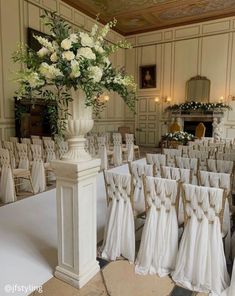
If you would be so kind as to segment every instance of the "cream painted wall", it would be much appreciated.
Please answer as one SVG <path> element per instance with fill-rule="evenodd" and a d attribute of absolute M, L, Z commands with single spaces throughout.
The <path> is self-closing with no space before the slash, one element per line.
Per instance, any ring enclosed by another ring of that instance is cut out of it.
<path fill-rule="evenodd" d="M 16 83 L 13 81 L 14 73 L 18 68 L 12 63 L 11 58 L 12 53 L 16 50 L 18 43 L 27 41 L 27 26 L 40 31 L 45 32 L 45 28 L 40 21 L 40 15 L 43 14 L 43 8 L 56 11 L 72 25 L 74 29 L 82 26 L 86 30 L 90 30 L 95 22 L 94 20 L 64 3 L 60 0 L 0 0 L 0 56 L 0 139 L 6 139 L 15 134 L 14 123 L 14 108 L 13 99 L 14 93 L 17 87 Z M 125 121 L 124 104 L 121 98 L 116 95 L 111 94 L 107 108 L 103 113 L 100 119 L 97 119 L 94 127 L 94 131 L 117 130 L 118 126 L 123 125 Z M 121 67 L 125 65 L 125 52 L 121 51 L 113 55 L 112 59 L 113 65 Z M 109 42 L 115 42 L 124 38 L 116 32 L 111 31 L 108 36 Z"/>
<path fill-rule="evenodd" d="M 166 131 L 164 108 L 168 106 L 162 100 L 161 104 L 156 106 L 153 118 L 153 103 L 155 95 L 161 98 L 167 96 L 171 96 L 174 103 L 180 103 L 185 101 L 185 84 L 187 80 L 193 76 L 198 75 L 207 76 L 211 81 L 210 101 L 215 102 L 222 96 L 227 97 L 230 95 L 235 96 L 235 17 L 223 19 L 186 26 L 130 36 L 127 40 L 133 44 L 134 49 L 129 50 L 126 54 L 126 68 L 135 76 L 137 83 L 139 80 L 139 66 L 144 65 L 157 64 L 157 88 L 145 90 L 138 88 L 138 96 L 140 100 L 137 108 L 136 127 L 141 130 L 137 134 L 139 142 L 143 144 L 146 140 L 147 145 L 158 144 L 162 133 Z M 232 101 L 233 111 L 227 113 L 224 118 L 225 124 L 224 136 L 229 137 L 235 137 L 235 102 Z"/>

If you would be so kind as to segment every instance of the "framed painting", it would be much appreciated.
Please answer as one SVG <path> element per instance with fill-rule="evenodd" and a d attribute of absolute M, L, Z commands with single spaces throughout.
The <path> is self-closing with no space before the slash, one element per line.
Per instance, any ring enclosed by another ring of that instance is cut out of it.
<path fill-rule="evenodd" d="M 140 89 L 156 88 L 157 84 L 156 77 L 156 65 L 147 65 L 145 66 L 140 66 Z"/>

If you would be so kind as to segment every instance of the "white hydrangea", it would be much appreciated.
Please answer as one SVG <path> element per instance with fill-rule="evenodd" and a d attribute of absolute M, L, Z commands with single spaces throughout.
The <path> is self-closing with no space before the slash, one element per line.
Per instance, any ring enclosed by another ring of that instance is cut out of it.
<path fill-rule="evenodd" d="M 94 48 L 97 52 L 101 54 L 104 53 L 104 49 L 100 46 L 101 45 L 95 44 Z"/>
<path fill-rule="evenodd" d="M 94 41 L 87 33 L 81 32 L 80 34 L 81 42 L 82 46 L 87 47 L 93 47 L 94 45 Z"/>
<path fill-rule="evenodd" d="M 76 43 L 78 40 L 78 35 L 74 33 L 72 33 L 71 35 L 70 33 L 69 39 L 70 39 L 72 43 Z"/>
<path fill-rule="evenodd" d="M 63 74 L 58 68 L 57 69 L 55 65 L 50 65 L 44 62 L 43 62 L 40 67 L 39 69 L 40 73 L 48 79 L 51 80 L 49 79 L 54 79 L 59 76 L 63 76 Z"/>
<path fill-rule="evenodd" d="M 76 58 L 75 57 L 75 56 L 73 52 L 71 51 L 64 51 L 62 54 L 62 58 L 67 60 L 70 61 Z"/>
<path fill-rule="evenodd" d="M 89 74 L 89 78 L 93 80 L 93 82 L 97 83 L 100 82 L 101 79 L 103 74 L 103 70 L 97 66 L 92 66 L 88 67 Z"/>
<path fill-rule="evenodd" d="M 72 46 L 72 41 L 68 38 L 64 39 L 61 43 L 61 47 L 65 50 L 69 50 Z"/>
<path fill-rule="evenodd" d="M 77 51 L 77 53 L 76 57 L 78 58 L 83 57 L 88 59 L 95 60 L 96 58 L 96 56 L 91 49 L 92 48 L 86 47 L 81 47 L 83 48 L 79 48 Z"/>
<path fill-rule="evenodd" d="M 39 74 L 37 72 L 33 72 L 29 74 L 27 78 L 28 83 L 29 83 L 32 88 L 37 88 L 35 87 L 40 86 L 44 85 L 45 81 L 44 83 L 44 80 L 40 79 Z"/>
<path fill-rule="evenodd" d="M 37 53 L 37 54 L 39 57 L 43 57 L 49 54 L 50 52 L 46 47 L 42 47 Z"/>
<path fill-rule="evenodd" d="M 34 37 L 43 47 L 47 48 L 50 52 L 54 52 L 55 50 L 55 48 L 54 48 L 52 43 L 45 38 L 40 36 L 34 35 Z"/>
<path fill-rule="evenodd" d="M 103 57 L 103 63 L 108 67 L 111 63 L 108 57 Z"/>
<path fill-rule="evenodd" d="M 57 53 L 56 52 L 52 53 L 52 55 L 50 56 L 50 60 L 53 62 L 57 62 L 58 58 Z"/>
<path fill-rule="evenodd" d="M 81 75 L 79 62 L 75 60 L 72 60 L 71 63 L 71 71 L 72 69 L 70 76 L 72 78 L 76 78 L 80 76 Z"/>

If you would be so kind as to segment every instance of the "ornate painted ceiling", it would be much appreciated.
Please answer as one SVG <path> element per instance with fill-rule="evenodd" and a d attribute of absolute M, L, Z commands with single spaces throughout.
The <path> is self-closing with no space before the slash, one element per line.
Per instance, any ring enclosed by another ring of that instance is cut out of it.
<path fill-rule="evenodd" d="M 99 15 L 99 20 L 104 23 L 105 23 L 114 17 L 118 20 L 117 31 L 124 35 L 129 35 L 137 33 L 155 30 L 179 25 L 183 25 L 192 23 L 202 21 L 235 15 L 235 0 L 62 0 L 65 2 L 92 17 Z"/>

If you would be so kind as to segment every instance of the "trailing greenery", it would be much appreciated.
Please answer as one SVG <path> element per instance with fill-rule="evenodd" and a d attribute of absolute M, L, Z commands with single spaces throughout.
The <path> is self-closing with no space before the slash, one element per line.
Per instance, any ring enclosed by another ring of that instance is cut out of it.
<path fill-rule="evenodd" d="M 109 59 L 109 55 L 121 48 L 131 48 L 127 42 L 117 42 L 117 44 L 110 44 L 105 41 L 105 38 L 110 29 L 116 25 L 115 19 L 107 24 L 101 29 L 95 24 L 90 33 L 80 31 L 73 34 L 71 27 L 61 18 L 56 13 L 46 12 L 41 18 L 50 31 L 49 37 L 33 36 L 42 45 L 40 50 L 36 52 L 24 45 L 19 48 L 13 55 L 13 61 L 24 65 L 23 69 L 17 73 L 16 79 L 19 83 L 19 88 L 17 92 L 17 98 L 27 97 L 31 99 L 41 97 L 47 100 L 54 100 L 56 104 L 58 113 L 52 111 L 53 124 L 57 123 L 57 128 L 53 128 L 61 134 L 65 133 L 66 121 L 69 115 L 68 110 L 68 103 L 72 101 L 71 94 L 71 88 L 84 90 L 86 97 L 85 102 L 86 106 L 92 106 L 96 116 L 101 112 L 105 105 L 105 101 L 102 100 L 102 94 L 106 91 L 113 91 L 118 93 L 129 107 L 134 111 L 136 98 L 136 85 L 132 76 L 127 76 L 123 69 L 115 69 L 112 65 Z"/>
<path fill-rule="evenodd" d="M 215 111 L 217 110 L 222 112 L 226 110 L 230 110 L 232 109 L 231 106 L 228 105 L 223 103 L 210 103 L 192 102 L 185 102 L 187 103 L 177 104 L 173 105 L 166 108 L 166 111 L 179 111 L 177 112 L 184 111 L 194 111 L 196 110 L 204 112 L 205 111 Z"/>

